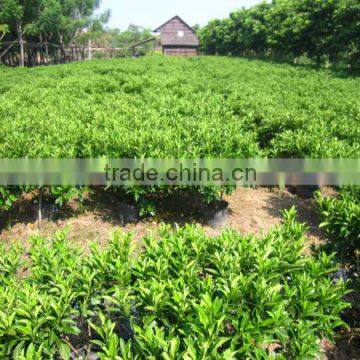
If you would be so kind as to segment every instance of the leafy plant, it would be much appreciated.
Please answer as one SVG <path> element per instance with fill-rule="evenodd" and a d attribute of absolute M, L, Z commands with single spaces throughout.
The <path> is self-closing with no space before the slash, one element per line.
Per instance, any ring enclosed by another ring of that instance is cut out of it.
<path fill-rule="evenodd" d="M 335 270 L 333 257 L 323 253 L 315 258 L 304 251 L 304 225 L 295 222 L 296 210 L 284 212 L 284 224 L 275 228 L 262 238 L 240 235 L 230 229 L 215 237 L 209 237 L 199 228 L 192 226 L 174 229 L 164 225 L 158 237 L 145 237 L 141 248 L 135 248 L 130 234 L 117 232 L 106 248 L 101 250 L 95 243 L 86 255 L 69 242 L 65 233 L 57 233 L 51 241 L 36 237 L 32 239 L 26 258 L 23 250 L 13 243 L 8 250 L 1 248 L 0 267 L 2 278 L 0 285 L 0 353 L 2 358 L 43 359 L 78 357 L 81 350 L 88 354 L 95 353 L 102 359 L 127 359 L 160 358 L 164 359 L 313 358 L 319 354 L 319 340 L 326 337 L 331 340 L 334 334 L 334 328 L 345 326 L 339 315 L 348 305 L 341 299 L 347 293 L 345 283 L 330 276 Z"/>
<path fill-rule="evenodd" d="M 0 146 L 0 158 L 95 158 L 99 157 L 120 158 L 242 158 L 265 157 L 358 158 L 360 153 L 359 134 L 360 105 L 359 78 L 336 78 L 325 72 L 244 59 L 217 57 L 202 57 L 198 59 L 168 58 L 153 56 L 139 59 L 123 59 L 70 64 L 51 67 L 38 67 L 25 72 L 20 69 L 0 68 L 0 131 L 2 135 Z M 143 215 L 155 212 L 150 198 L 155 193 L 162 196 L 177 190 L 197 191 L 207 203 L 220 198 L 223 193 L 232 189 L 212 186 L 206 187 L 141 187 L 118 188 L 139 204 Z M 82 188 L 62 186 L 49 188 L 58 204 L 62 205 L 73 198 L 82 198 Z M 22 189 L 3 187 L 0 191 L 0 210 L 8 210 L 21 193 Z"/>
<path fill-rule="evenodd" d="M 332 241 L 333 249 L 337 251 L 342 259 L 353 259 L 360 250 L 360 206 L 350 194 L 346 193 L 338 198 L 333 198 L 323 197 L 319 194 L 317 195 L 317 199 L 320 211 L 324 221 L 320 226 L 325 229 Z"/>
<path fill-rule="evenodd" d="M 340 262 L 346 267 L 350 267 L 350 274 L 355 275 L 354 279 L 357 290 L 360 291 L 360 283 L 359 279 L 360 269 L 360 205 L 359 188 L 343 188 L 339 196 L 334 198 L 324 197 L 318 193 L 316 198 L 323 221 L 320 227 L 324 228 L 329 237 L 329 242 L 326 247 L 331 251 L 336 251 Z"/>

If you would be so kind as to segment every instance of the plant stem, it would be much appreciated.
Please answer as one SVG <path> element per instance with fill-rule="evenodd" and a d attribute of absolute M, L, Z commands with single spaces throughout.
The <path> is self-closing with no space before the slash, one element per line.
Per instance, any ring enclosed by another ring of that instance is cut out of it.
<path fill-rule="evenodd" d="M 38 227 L 39 231 L 41 229 L 42 217 L 42 189 L 39 190 L 39 195 L 38 212 Z"/>

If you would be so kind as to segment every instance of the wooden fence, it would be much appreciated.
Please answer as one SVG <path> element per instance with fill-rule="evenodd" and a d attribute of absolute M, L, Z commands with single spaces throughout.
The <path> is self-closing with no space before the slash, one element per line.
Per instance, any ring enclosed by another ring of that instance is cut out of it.
<path fill-rule="evenodd" d="M 94 47 L 87 45 L 74 45 L 63 48 L 56 44 L 44 43 L 38 43 L 24 42 L 24 66 L 33 66 L 66 63 L 76 61 L 80 61 L 94 58 L 108 58 L 117 57 L 136 56 L 137 54 L 136 46 L 131 46 L 126 48 L 110 47 Z M 0 42 L 0 62 L 9 66 L 18 66 L 21 64 L 20 53 L 21 55 L 20 44 L 17 40 L 13 42 Z"/>
<path fill-rule="evenodd" d="M 54 44 L 46 43 L 38 44 L 40 43 L 23 42 L 24 50 L 24 62 L 25 66 L 32 66 L 63 63 L 74 61 L 83 60 L 87 58 L 87 54 L 86 47 L 82 46 L 73 46 L 65 48 L 61 48 L 60 46 Z M 21 63 L 20 54 L 21 54 L 19 41 L 15 41 L 13 42 L 6 42 L 0 43 L 0 62 L 9 66 L 19 66 Z"/>

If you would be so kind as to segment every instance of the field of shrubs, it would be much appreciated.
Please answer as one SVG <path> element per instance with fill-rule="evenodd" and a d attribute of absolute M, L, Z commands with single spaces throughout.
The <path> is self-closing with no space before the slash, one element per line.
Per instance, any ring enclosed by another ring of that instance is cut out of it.
<path fill-rule="evenodd" d="M 28 69 L 0 68 L 0 158 L 47 157 L 86 158 L 105 156 L 112 158 L 201 158 L 205 157 L 228 158 L 271 157 L 338 157 L 357 158 L 360 153 L 360 80 L 356 78 L 339 78 L 325 71 L 317 71 L 306 68 L 233 58 L 207 57 L 188 59 L 158 57 L 81 63 Z M 0 189 L 0 207 L 9 208 L 23 189 Z M 148 193 L 161 189 L 124 189 L 136 199 L 144 199 Z M 57 188 L 52 192 L 64 202 L 78 191 Z M 220 189 L 198 189 L 208 201 L 220 196 Z"/>
<path fill-rule="evenodd" d="M 320 340 L 333 337 L 334 329 L 345 326 L 339 315 L 348 305 L 341 299 L 347 291 L 344 281 L 330 275 L 335 270 L 332 257 L 322 253 L 315 257 L 305 253 L 304 226 L 296 222 L 296 210 L 284 212 L 284 224 L 274 229 L 262 238 L 242 236 L 228 229 L 217 237 L 209 237 L 199 228 L 189 226 L 173 230 L 166 226 L 161 229 L 159 238 L 150 236 L 143 239 L 141 251 L 133 245 L 130 234 L 116 233 L 106 249 L 100 250 L 95 244 L 87 256 L 68 242 L 65 233 L 57 233 L 51 241 L 38 237 L 31 239 L 31 247 L 25 250 L 15 243 L 8 248 L 2 245 L 0 249 L 0 356 L 5 359 L 11 355 L 17 359 L 72 358 L 129 359 L 296 359 L 315 358 L 320 352 Z"/>
<path fill-rule="evenodd" d="M 284 157 L 354 157 L 359 156 L 360 80 L 356 78 L 341 79 L 325 72 L 236 58 L 206 57 L 188 59 L 149 57 L 148 58 L 90 62 L 28 69 L 11 69 L 2 67 L 0 71 L 0 112 L 2 140 L 0 146 L 0 157 L 96 157 L 104 155 L 115 158 L 148 157 L 160 158 L 167 157 L 195 158 L 200 157 L 240 157 L 261 156 Z"/>
<path fill-rule="evenodd" d="M 328 238 L 326 246 L 312 254 L 305 250 L 305 226 L 297 222 L 295 209 L 284 213 L 284 223 L 263 236 L 244 236 L 228 230 L 216 237 L 206 236 L 200 229 L 191 226 L 175 229 L 165 226 L 158 237 L 145 237 L 135 249 L 130 235 L 117 232 L 104 250 L 94 245 L 87 254 L 71 244 L 64 233 L 57 233 L 52 240 L 36 237 L 30 239 L 30 247 L 23 248 L 16 239 L 10 244 L 0 244 L 0 358 L 33 359 L 71 358 L 130 359 L 274 359 L 314 359 L 321 350 L 320 341 L 326 339 L 333 340 L 334 332 L 346 329 L 341 316 L 347 306 L 343 298 L 351 289 L 360 292 L 360 188 L 337 188 L 333 199 L 314 194 L 322 223 L 321 227 Z M 0 67 L 0 158 L 89 158 L 105 156 L 111 158 L 248 158 L 252 157 L 309 158 L 360 158 L 360 79 L 355 77 L 341 78 L 329 71 L 246 59 L 207 57 L 187 59 L 155 56 L 146 58 L 88 62 L 28 69 Z M 46 194 L 59 206 L 94 189 L 70 187 L 2 187 L 0 191 L 0 212 L 6 213 L 27 192 L 36 197 Z M 150 198 L 179 190 L 199 193 L 206 203 L 219 198 L 227 189 L 212 187 L 185 188 L 149 187 L 110 188 L 137 203 L 143 214 L 154 213 Z"/>

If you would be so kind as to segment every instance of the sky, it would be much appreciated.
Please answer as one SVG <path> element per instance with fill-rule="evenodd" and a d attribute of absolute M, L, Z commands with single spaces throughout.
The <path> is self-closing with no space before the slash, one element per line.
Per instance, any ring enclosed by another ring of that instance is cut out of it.
<path fill-rule="evenodd" d="M 261 0 L 129 0 L 125 1 L 121 0 L 101 0 L 101 5 L 97 12 L 98 14 L 110 8 L 111 12 L 111 16 L 108 27 L 124 30 L 131 24 L 153 29 L 161 25 L 172 17 L 178 15 L 191 26 L 197 24 L 204 25 L 211 19 L 228 17 L 231 12 L 244 7 L 249 7 L 255 4 L 262 2 Z"/>

